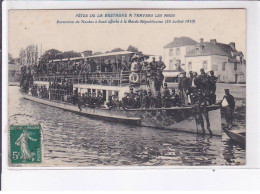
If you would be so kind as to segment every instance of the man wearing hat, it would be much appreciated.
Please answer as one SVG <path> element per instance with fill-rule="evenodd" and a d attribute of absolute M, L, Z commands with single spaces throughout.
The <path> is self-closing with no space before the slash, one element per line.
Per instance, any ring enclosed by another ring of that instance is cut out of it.
<path fill-rule="evenodd" d="M 124 96 L 121 101 L 122 108 L 125 109 L 131 108 L 129 105 L 129 96 L 127 92 L 126 93 L 125 91 Z"/>
<path fill-rule="evenodd" d="M 178 106 L 180 103 L 180 98 L 178 94 L 176 92 L 174 88 L 172 88 L 171 101 L 172 106 Z"/>
<path fill-rule="evenodd" d="M 163 98 L 163 105 L 165 108 L 169 108 L 171 106 L 170 99 L 170 92 L 167 86 L 167 83 L 164 83 L 164 87 Z"/>
<path fill-rule="evenodd" d="M 229 89 L 225 89 L 225 94 L 221 102 L 221 105 L 223 113 L 224 113 L 227 124 L 227 127 L 231 129 L 233 120 L 233 114 L 235 106 L 235 102 L 234 97 L 230 94 Z"/>
<path fill-rule="evenodd" d="M 129 99 L 129 106 L 132 107 L 133 107 L 134 103 L 135 93 L 133 92 L 133 88 L 130 88 Z"/>
<path fill-rule="evenodd" d="M 182 72 L 180 77 L 179 80 L 178 87 L 180 88 L 178 88 L 180 91 L 181 99 L 182 103 L 187 105 L 188 104 L 188 100 L 187 91 L 189 91 L 191 86 L 191 84 L 190 79 L 186 77 L 186 72 Z"/>
<path fill-rule="evenodd" d="M 211 70 L 210 72 L 209 81 L 208 79 L 209 84 L 209 88 L 214 94 L 216 91 L 216 83 L 218 78 L 214 75 L 214 71 Z"/>
<path fill-rule="evenodd" d="M 147 107 L 150 108 L 154 108 L 155 106 L 155 98 L 152 96 L 152 92 L 150 91 L 148 91 L 147 100 Z"/>
<path fill-rule="evenodd" d="M 206 74 L 204 69 L 202 67 L 200 70 L 201 74 L 199 75 L 200 85 L 200 89 L 204 89 L 203 90 L 207 89 L 208 75 Z"/>

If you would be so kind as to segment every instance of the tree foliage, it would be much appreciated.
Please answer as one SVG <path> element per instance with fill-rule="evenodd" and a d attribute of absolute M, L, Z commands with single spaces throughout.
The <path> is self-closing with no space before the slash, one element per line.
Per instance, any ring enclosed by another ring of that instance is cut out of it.
<path fill-rule="evenodd" d="M 124 50 L 120 48 L 116 48 L 114 49 L 113 49 L 109 52 L 117 52 L 124 51 Z"/>
<path fill-rule="evenodd" d="M 81 55 L 81 53 L 73 51 L 66 51 L 61 54 L 62 58 L 67 58 L 80 57 Z"/>
<path fill-rule="evenodd" d="M 94 52 L 93 55 L 97 55 L 102 54 L 102 52 Z"/>
<path fill-rule="evenodd" d="M 15 59 L 13 58 L 11 54 L 8 53 L 8 63 L 10 64 L 14 64 L 15 63 Z"/>
<path fill-rule="evenodd" d="M 131 45 L 129 45 L 127 49 L 127 51 L 134 52 L 139 52 L 138 48 L 135 47 Z"/>
<path fill-rule="evenodd" d="M 58 59 L 71 58 L 75 57 L 79 57 L 82 55 L 78 52 L 72 51 L 68 51 L 62 52 L 56 49 L 50 49 L 46 51 L 41 57 L 41 61 L 43 62 L 47 62 L 51 60 Z"/>

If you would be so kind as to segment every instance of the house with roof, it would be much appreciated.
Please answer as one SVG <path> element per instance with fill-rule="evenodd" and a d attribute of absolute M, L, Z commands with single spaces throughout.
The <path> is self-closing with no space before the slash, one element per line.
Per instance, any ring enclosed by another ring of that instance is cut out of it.
<path fill-rule="evenodd" d="M 164 46 L 164 61 L 166 66 L 166 70 L 180 70 L 185 68 L 185 58 L 186 54 L 195 48 L 195 46 L 197 43 L 196 41 L 188 37 L 175 37 L 173 41 L 168 44 Z"/>
<path fill-rule="evenodd" d="M 211 42 L 204 42 L 201 37 L 199 44 L 198 42 L 193 49 L 187 52 L 185 62 L 186 60 L 185 71 L 187 72 L 191 71 L 199 73 L 202 67 L 207 72 L 213 70 L 218 79 L 219 82 L 242 83 L 246 83 L 246 64 L 243 53 L 236 50 L 234 41 L 228 44 L 218 43 L 215 38 L 209 41 Z"/>

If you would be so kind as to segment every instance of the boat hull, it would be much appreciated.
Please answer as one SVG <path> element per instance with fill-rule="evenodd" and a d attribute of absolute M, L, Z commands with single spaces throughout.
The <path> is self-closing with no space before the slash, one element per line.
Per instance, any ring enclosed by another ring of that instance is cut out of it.
<path fill-rule="evenodd" d="M 245 146 L 246 144 L 246 136 L 239 133 L 242 131 L 236 130 L 230 130 L 224 127 L 223 126 L 223 130 L 231 140 L 241 145 L 241 146 Z"/>
<path fill-rule="evenodd" d="M 201 125 L 196 125 L 195 119 L 192 113 L 192 109 L 189 107 L 178 108 L 160 109 L 140 109 L 130 110 L 114 109 L 92 108 L 83 106 L 81 112 L 78 107 L 78 106 L 67 103 L 45 99 L 40 98 L 32 96 L 27 94 L 23 94 L 23 97 L 28 100 L 43 104 L 75 113 L 90 117 L 99 118 L 105 119 L 109 121 L 113 121 L 149 127 L 179 131 L 194 133 L 202 133 Z M 221 122 L 220 109 L 216 107 L 209 111 L 210 128 L 213 135 L 221 136 Z M 205 130 L 206 134 L 209 134 L 206 122 L 204 117 L 204 122 Z"/>

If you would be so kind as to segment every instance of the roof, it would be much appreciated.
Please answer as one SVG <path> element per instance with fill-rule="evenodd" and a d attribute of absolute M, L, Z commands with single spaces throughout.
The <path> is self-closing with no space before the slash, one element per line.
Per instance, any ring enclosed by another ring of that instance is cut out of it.
<path fill-rule="evenodd" d="M 173 41 L 163 47 L 166 48 L 179 47 L 189 45 L 196 45 L 197 43 L 196 41 L 188 37 L 175 37 Z"/>
<path fill-rule="evenodd" d="M 218 43 L 205 42 L 201 44 L 197 44 L 195 48 L 189 52 L 187 53 L 186 57 L 199 56 L 205 56 L 214 55 L 227 56 L 230 58 L 232 58 L 242 52 L 238 52 L 235 48 L 234 50 L 230 45 L 226 44 Z M 198 50 L 196 50 L 196 48 L 201 47 L 202 45 L 202 49 Z"/>
<path fill-rule="evenodd" d="M 93 55 L 86 57 L 78 57 L 70 58 L 70 60 L 77 60 L 81 59 L 94 58 L 102 57 L 111 56 L 125 55 L 130 54 L 134 54 L 134 52 L 126 51 L 121 51 L 117 52 L 105 53 L 103 54 Z M 62 59 L 57 59 L 53 60 L 53 62 L 61 61 L 61 60 Z M 68 58 L 64 59 L 63 58 L 62 61 L 69 61 L 68 60 Z M 52 60 L 50 60 L 51 63 Z"/>

